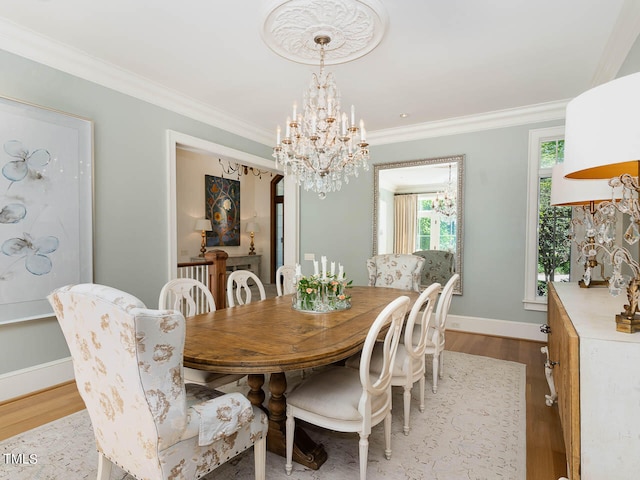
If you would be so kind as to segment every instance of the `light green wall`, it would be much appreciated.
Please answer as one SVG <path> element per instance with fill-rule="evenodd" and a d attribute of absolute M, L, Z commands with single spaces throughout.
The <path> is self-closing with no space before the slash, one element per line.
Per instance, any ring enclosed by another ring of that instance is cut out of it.
<path fill-rule="evenodd" d="M 524 287 L 528 144 L 529 129 L 546 127 L 563 123 L 559 121 L 533 125 L 528 125 L 375 147 L 371 148 L 372 163 L 397 162 L 460 154 L 466 154 L 464 169 L 464 248 L 463 295 L 453 297 L 451 312 L 456 315 L 544 324 L 545 313 L 525 311 L 523 307 Z M 349 277 L 358 285 L 367 284 L 366 260 L 372 253 L 373 167 L 336 193 L 328 194 L 326 200 L 319 200 L 315 194 L 304 192 L 301 204 L 301 253 L 326 254 L 329 259 L 342 262 Z M 332 240 L 327 242 L 326 232 L 331 232 Z"/>
<path fill-rule="evenodd" d="M 95 200 L 94 281 L 130 292 L 150 306 L 156 304 L 158 292 L 167 279 L 168 249 L 168 170 L 166 158 L 166 130 L 170 129 L 270 159 L 272 150 L 267 147 L 70 75 L 0 50 L 0 95 L 88 118 L 94 121 L 94 194 Z M 0 374 L 69 356 L 66 345 L 55 319 L 0 325 Z"/>

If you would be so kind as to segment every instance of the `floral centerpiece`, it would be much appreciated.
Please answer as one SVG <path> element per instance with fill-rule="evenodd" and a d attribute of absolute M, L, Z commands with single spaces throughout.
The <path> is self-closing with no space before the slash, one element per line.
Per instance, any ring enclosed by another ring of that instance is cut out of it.
<path fill-rule="evenodd" d="M 338 310 L 344 310 L 351 307 L 351 299 L 346 290 L 350 287 L 352 282 L 345 279 L 342 267 L 337 275 L 335 273 L 335 264 L 332 262 L 331 274 L 326 272 L 326 257 L 322 257 L 323 265 L 323 270 L 321 275 L 318 270 L 317 262 L 314 262 L 315 270 L 314 275 L 308 276 L 302 276 L 299 265 L 296 266 L 295 289 L 292 305 L 294 309 L 303 311 L 323 313 Z"/>

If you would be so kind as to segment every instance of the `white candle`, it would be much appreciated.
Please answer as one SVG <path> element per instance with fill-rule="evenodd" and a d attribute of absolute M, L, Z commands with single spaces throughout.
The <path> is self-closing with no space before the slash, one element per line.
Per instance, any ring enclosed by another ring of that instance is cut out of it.
<path fill-rule="evenodd" d="M 338 279 L 341 280 L 342 280 L 344 275 L 343 266 L 342 264 L 339 264 L 339 268 Z"/>
<path fill-rule="evenodd" d="M 360 132 L 361 142 L 364 143 L 366 139 L 366 131 L 364 125 L 364 121 L 362 120 L 360 120 Z"/>
<path fill-rule="evenodd" d="M 343 136 L 346 136 L 347 126 L 347 118 L 346 113 L 343 112 L 342 114 L 341 125 L 341 131 Z"/>
<path fill-rule="evenodd" d="M 322 268 L 322 278 L 326 278 L 326 274 L 327 260 L 326 256 L 322 256 L 321 258 Z"/>
<path fill-rule="evenodd" d="M 277 146 L 280 146 L 281 144 L 281 129 L 279 125 L 277 127 Z"/>
<path fill-rule="evenodd" d="M 332 261 L 330 265 L 330 273 L 332 277 L 335 275 L 335 262 Z"/>
<path fill-rule="evenodd" d="M 295 276 L 298 278 L 302 276 L 301 269 L 301 268 L 300 264 L 296 264 L 295 271 Z"/>
<path fill-rule="evenodd" d="M 287 117 L 286 123 L 285 138 L 288 139 L 289 139 L 291 135 L 290 130 L 290 125 L 291 121 L 290 117 Z"/>
<path fill-rule="evenodd" d="M 318 261 L 316 260 L 313 261 L 314 267 L 314 275 L 317 276 L 319 275 L 319 270 Z"/>

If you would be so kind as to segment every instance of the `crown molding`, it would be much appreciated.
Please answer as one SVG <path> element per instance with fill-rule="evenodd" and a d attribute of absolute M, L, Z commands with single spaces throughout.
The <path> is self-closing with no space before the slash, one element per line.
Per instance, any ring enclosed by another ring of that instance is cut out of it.
<path fill-rule="evenodd" d="M 177 92 L 63 44 L 0 18 L 0 49 L 4 50 L 147 102 L 154 105 L 221 129 L 267 146 L 273 145 L 273 133 L 249 124 Z M 512 126 L 564 118 L 567 100 L 560 101 L 443 120 L 383 130 L 371 131 L 368 139 L 371 145 L 381 145 Z"/>
<path fill-rule="evenodd" d="M 544 103 L 454 118 L 370 132 L 368 138 L 370 145 L 379 145 L 404 142 L 417 140 L 507 127 L 564 119 L 566 107 L 569 100 L 560 100 L 560 101 Z"/>
<path fill-rule="evenodd" d="M 623 5 L 603 52 L 591 82 L 591 88 L 615 79 L 619 71 L 640 33 L 640 3 L 636 0 L 626 0 Z"/>
<path fill-rule="evenodd" d="M 253 125 L 249 124 L 175 91 L 109 63 L 98 59 L 67 45 L 53 40 L 38 33 L 0 18 L 0 48 L 9 52 L 128 95 L 185 116 L 268 146 L 273 141 L 272 134 Z"/>

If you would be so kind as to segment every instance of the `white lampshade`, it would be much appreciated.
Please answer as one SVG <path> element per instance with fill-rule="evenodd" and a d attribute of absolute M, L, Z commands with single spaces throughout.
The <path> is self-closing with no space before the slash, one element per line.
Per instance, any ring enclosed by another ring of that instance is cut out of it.
<path fill-rule="evenodd" d="M 212 231 L 212 225 L 210 220 L 205 218 L 201 219 L 197 219 L 196 222 L 195 226 L 195 230 L 200 231 Z"/>
<path fill-rule="evenodd" d="M 550 204 L 554 206 L 579 206 L 588 204 L 591 202 L 599 202 L 616 198 L 621 198 L 621 192 L 614 191 L 612 187 L 608 185 L 608 180 L 596 179 L 598 180 L 591 180 L 569 179 L 564 177 L 564 164 L 556 164 L 553 168 L 552 174 L 551 193 L 551 199 Z"/>
<path fill-rule="evenodd" d="M 258 223 L 250 221 L 251 222 L 247 222 L 246 226 L 245 231 L 249 233 L 254 232 L 252 233 L 260 232 L 260 228 Z"/>
<path fill-rule="evenodd" d="M 638 107 L 640 103 L 640 73 L 636 73 L 606 83 L 585 92 L 569 102 L 566 111 L 564 167 L 567 178 L 592 179 L 612 178 L 626 173 L 638 177 L 640 160 L 640 122 L 638 118 Z"/>

